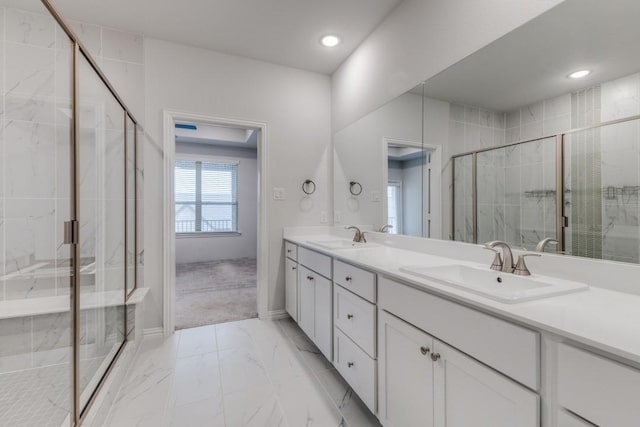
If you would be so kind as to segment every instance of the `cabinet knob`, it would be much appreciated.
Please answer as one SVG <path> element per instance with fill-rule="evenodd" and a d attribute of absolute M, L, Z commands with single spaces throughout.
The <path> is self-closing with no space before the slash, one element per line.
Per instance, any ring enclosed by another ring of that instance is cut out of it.
<path fill-rule="evenodd" d="M 354 315 L 352 314 L 347 314 L 347 319 L 353 319 Z"/>
<path fill-rule="evenodd" d="M 291 253 L 292 252 L 290 248 L 289 250 L 288 248 L 287 253 Z"/>
<path fill-rule="evenodd" d="M 432 353 L 430 357 L 431 357 L 432 361 L 434 361 L 434 362 L 439 360 L 441 356 L 440 355 L 439 353 Z"/>
<path fill-rule="evenodd" d="M 423 355 L 427 355 L 430 351 L 430 349 L 429 348 L 425 346 L 421 346 L 420 349 L 420 350 Z"/>
<path fill-rule="evenodd" d="M 292 270 L 296 270 L 296 267 L 294 266 L 293 265 Z"/>
<path fill-rule="evenodd" d="M 350 282 L 352 279 L 352 277 L 350 276 L 346 276 L 345 279 L 346 281 Z"/>
<path fill-rule="evenodd" d="M 311 281 L 315 279 L 314 278 L 313 276 L 309 276 L 308 274 L 307 279 Z"/>
<path fill-rule="evenodd" d="M 354 366 L 354 362 L 348 362 L 347 365 L 350 369 L 352 367 Z"/>

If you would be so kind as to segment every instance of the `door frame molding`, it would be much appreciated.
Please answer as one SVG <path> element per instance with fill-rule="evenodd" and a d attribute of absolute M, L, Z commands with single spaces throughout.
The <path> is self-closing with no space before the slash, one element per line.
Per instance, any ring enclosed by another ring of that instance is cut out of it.
<path fill-rule="evenodd" d="M 175 329 L 175 233 L 174 228 L 175 218 L 174 197 L 175 135 L 175 125 L 176 121 L 194 122 L 213 125 L 239 126 L 259 130 L 259 134 L 257 143 L 258 171 L 258 215 L 257 238 L 257 309 L 259 318 L 265 318 L 269 317 L 268 304 L 268 281 L 269 273 L 267 261 L 268 247 L 268 215 L 266 194 L 268 194 L 268 122 L 241 119 L 228 117 L 207 115 L 163 109 L 164 189 L 163 204 L 163 332 L 165 336 L 171 335 Z"/>
<path fill-rule="evenodd" d="M 442 239 L 442 192 L 441 188 L 442 182 L 441 176 L 442 172 L 442 146 L 437 144 L 425 144 L 419 141 L 395 138 L 383 136 L 382 141 L 382 186 L 383 192 L 381 200 L 383 218 L 387 217 L 387 204 L 386 191 L 388 179 L 388 145 L 395 144 L 431 151 L 431 158 L 430 167 L 432 172 L 429 187 L 429 192 L 423 190 L 423 200 L 428 193 L 431 201 L 431 229 L 430 238 Z M 427 225 L 427 213 L 426 210 L 422 213 L 423 223 L 423 230 L 425 230 Z"/>

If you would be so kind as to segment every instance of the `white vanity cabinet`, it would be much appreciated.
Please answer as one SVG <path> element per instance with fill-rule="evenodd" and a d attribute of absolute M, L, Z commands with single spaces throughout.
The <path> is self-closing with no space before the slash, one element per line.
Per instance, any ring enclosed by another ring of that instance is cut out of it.
<path fill-rule="evenodd" d="M 586 420 L 598 426 L 637 427 L 640 423 L 640 370 L 633 368 L 584 350 L 565 344 L 558 344 L 558 404 L 576 414 L 586 421 L 579 420 L 587 425 Z M 557 427 L 566 427 L 559 422 Z M 575 423 L 580 422 L 576 418 Z"/>
<path fill-rule="evenodd" d="M 298 278 L 297 245 L 285 240 L 285 308 L 287 312 L 293 320 L 298 321 L 298 308 L 299 304 L 298 295 Z"/>
<path fill-rule="evenodd" d="M 319 253 L 300 247 L 298 251 L 298 305 L 297 320 L 300 327 L 317 346 L 327 359 L 333 360 L 333 348 L 332 296 L 331 267 L 331 258 Z"/>
<path fill-rule="evenodd" d="M 285 262 L 285 308 L 287 312 L 293 320 L 298 321 L 298 264 L 294 260 L 287 258 Z"/>
<path fill-rule="evenodd" d="M 375 301 L 376 289 L 376 274 L 338 260 L 334 260 L 334 291 L 333 295 L 334 311 L 334 365 L 338 371 L 354 390 L 373 413 L 377 412 L 377 384 L 376 309 Z"/>
<path fill-rule="evenodd" d="M 430 358 L 434 339 L 427 334 L 392 315 L 380 309 L 378 325 L 378 367 L 379 371 L 378 394 L 379 418 L 384 427 L 432 427 L 434 423 L 434 382 L 433 363 Z"/>
<path fill-rule="evenodd" d="M 539 396 L 531 391 L 400 319 L 382 310 L 379 315 L 379 417 L 383 425 L 390 427 L 435 426 L 458 427 L 534 427 L 539 426 Z"/>
<path fill-rule="evenodd" d="M 434 420 L 436 426 L 461 427 L 473 426 L 478 427 L 540 427 L 540 398 L 537 394 L 461 352 L 435 339 L 432 351 L 434 362 Z"/>

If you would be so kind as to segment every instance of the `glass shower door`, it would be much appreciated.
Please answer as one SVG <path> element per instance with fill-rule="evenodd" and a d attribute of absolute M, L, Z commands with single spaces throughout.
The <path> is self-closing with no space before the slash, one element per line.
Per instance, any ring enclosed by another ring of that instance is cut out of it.
<path fill-rule="evenodd" d="M 18 2 L 0 1 L 0 16 L 3 26 L 0 36 L 0 92 L 2 96 L 0 154 L 0 424 L 14 426 L 69 425 L 72 406 L 72 343 L 70 291 L 71 287 L 71 254 L 69 245 L 64 244 L 64 222 L 71 220 L 71 170 L 70 165 L 72 97 L 71 93 L 72 59 L 70 41 L 39 0 L 22 0 Z"/>
<path fill-rule="evenodd" d="M 125 299 L 126 267 L 125 240 L 125 112 L 108 88 L 98 76 L 87 59 L 81 54 L 79 64 L 79 106 L 80 110 L 79 127 L 79 184 L 80 285 L 79 385 L 80 410 L 83 410 L 124 343 L 125 337 Z"/>

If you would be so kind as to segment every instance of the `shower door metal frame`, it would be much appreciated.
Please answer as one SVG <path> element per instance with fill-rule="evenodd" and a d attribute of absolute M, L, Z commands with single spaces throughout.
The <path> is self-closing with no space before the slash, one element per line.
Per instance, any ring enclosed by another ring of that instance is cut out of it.
<path fill-rule="evenodd" d="M 569 226 L 568 219 L 565 215 L 565 198 L 564 191 L 565 157 L 564 153 L 565 149 L 566 136 L 572 134 L 636 120 L 640 120 L 640 114 L 618 119 L 612 120 L 591 125 L 541 137 L 499 145 L 462 153 L 451 156 L 452 171 L 451 176 L 451 231 L 452 241 L 455 237 L 455 158 L 472 155 L 472 211 L 473 239 L 472 243 L 477 244 L 478 237 L 477 230 L 478 226 L 477 219 L 477 154 L 533 142 L 554 138 L 556 150 L 555 154 L 556 166 L 556 190 L 556 240 L 558 240 L 558 252 L 562 253 L 566 252 L 565 243 L 566 228 Z"/>
<path fill-rule="evenodd" d="M 70 414 L 72 427 L 80 426 L 84 420 L 95 399 L 122 353 L 128 339 L 127 301 L 137 286 L 138 271 L 138 244 L 137 239 L 138 211 L 137 207 L 138 201 L 137 175 L 138 159 L 138 122 L 84 45 L 49 0 L 41 0 L 42 3 L 69 38 L 72 46 L 72 113 L 73 121 L 70 156 L 71 172 L 70 170 L 71 181 L 70 185 L 72 197 L 69 223 L 65 228 L 65 242 L 71 245 L 71 282 L 70 297 L 72 325 L 71 330 L 72 359 L 71 402 Z M 124 329 L 122 342 L 91 395 L 84 408 L 80 407 L 80 314 L 80 239 L 79 220 L 81 216 L 80 209 L 80 183 L 78 178 L 80 142 L 80 81 L 79 69 L 81 58 L 86 59 L 92 69 L 124 111 L 124 200 L 124 228 L 125 236 L 124 249 L 125 257 L 123 282 L 124 286 L 123 306 Z M 129 293 L 127 269 L 128 240 L 127 213 L 128 209 L 127 148 L 128 142 L 127 117 L 133 122 L 133 132 L 134 156 L 133 160 L 134 198 L 134 256 L 133 260 L 134 274 L 134 284 Z"/>

